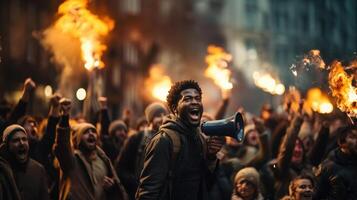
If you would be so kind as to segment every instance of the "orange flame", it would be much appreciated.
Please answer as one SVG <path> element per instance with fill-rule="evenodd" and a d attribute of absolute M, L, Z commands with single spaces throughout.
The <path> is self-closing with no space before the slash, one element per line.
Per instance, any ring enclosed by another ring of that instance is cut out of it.
<path fill-rule="evenodd" d="M 233 85 L 231 81 L 230 83 L 231 71 L 227 69 L 228 65 L 228 61 L 229 63 L 232 59 L 232 56 L 229 54 L 225 52 L 223 48 L 212 45 L 208 45 L 207 51 L 208 55 L 206 56 L 205 60 L 208 65 L 207 69 L 205 71 L 205 76 L 210 78 L 213 79 L 214 83 L 219 86 L 222 90 L 229 90 L 233 88 Z"/>
<path fill-rule="evenodd" d="M 278 79 L 272 77 L 274 76 L 270 75 L 272 74 L 255 71 L 253 74 L 253 77 L 255 85 L 260 88 L 264 91 L 269 93 L 273 95 L 282 95 L 285 91 L 285 87 L 283 84 L 282 85 Z"/>
<path fill-rule="evenodd" d="M 348 115 L 353 117 L 357 117 L 357 88 L 353 86 L 353 81 L 354 75 L 348 75 L 344 69 L 341 63 L 342 62 L 334 61 L 331 66 L 331 69 L 329 75 L 329 86 L 333 96 L 336 98 L 337 107 L 342 111 L 347 113 Z"/>
<path fill-rule="evenodd" d="M 61 17 L 55 22 L 55 27 L 59 29 L 63 32 L 69 34 L 75 38 L 77 38 L 80 40 L 82 53 L 82 58 L 85 63 L 84 67 L 88 70 L 91 70 L 95 68 L 103 68 L 104 64 L 101 58 L 103 53 L 107 48 L 101 41 L 103 37 L 107 35 L 109 31 L 113 29 L 114 25 L 113 21 L 109 19 L 103 20 L 99 19 L 99 17 L 91 13 L 87 8 L 88 0 L 67 0 L 60 5 L 58 9 L 58 13 Z"/>
<path fill-rule="evenodd" d="M 304 108 L 307 112 L 308 113 L 312 114 L 312 110 L 313 111 L 324 114 L 331 113 L 333 110 L 333 106 L 326 94 L 325 94 L 318 88 L 311 88 L 307 93 L 307 98 L 304 104 Z"/>
<path fill-rule="evenodd" d="M 155 66 L 151 67 L 150 72 L 149 71 L 150 76 L 147 80 L 146 78 L 145 84 L 148 89 L 153 97 L 161 101 L 166 101 L 166 98 L 170 89 L 172 82 L 169 76 L 165 75 L 164 71 L 162 66 L 158 65 L 153 65 Z"/>

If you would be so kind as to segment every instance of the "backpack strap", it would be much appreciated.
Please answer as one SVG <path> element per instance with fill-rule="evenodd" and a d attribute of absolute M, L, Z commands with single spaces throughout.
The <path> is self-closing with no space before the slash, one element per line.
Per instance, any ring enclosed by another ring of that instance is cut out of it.
<path fill-rule="evenodd" d="M 170 171 L 175 165 L 176 161 L 181 148 L 181 142 L 179 134 L 169 129 L 165 129 L 164 131 L 168 136 L 170 139 L 172 143 L 172 152 L 171 156 L 172 164 Z"/>

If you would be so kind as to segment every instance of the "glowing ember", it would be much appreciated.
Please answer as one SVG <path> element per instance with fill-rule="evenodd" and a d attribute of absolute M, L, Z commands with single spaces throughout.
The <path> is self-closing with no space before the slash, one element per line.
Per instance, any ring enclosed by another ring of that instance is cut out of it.
<path fill-rule="evenodd" d="M 88 0 L 67 0 L 59 6 L 58 13 L 60 17 L 55 24 L 55 28 L 60 29 L 63 33 L 70 34 L 72 37 L 80 39 L 82 54 L 82 59 L 84 60 L 86 69 L 91 70 L 95 68 L 103 68 L 104 64 L 101 59 L 103 53 L 107 48 L 101 41 L 103 37 L 107 35 L 109 31 L 113 29 L 114 25 L 113 21 L 109 19 L 103 20 L 99 19 L 96 15 L 92 14 L 87 8 Z"/>
<path fill-rule="evenodd" d="M 205 71 L 205 76 L 210 78 L 213 79 L 215 84 L 219 86 L 222 90 L 229 90 L 233 88 L 233 84 L 230 80 L 231 75 L 231 71 L 227 68 L 228 66 L 228 62 L 230 62 L 232 58 L 232 56 L 224 51 L 225 50 L 220 47 L 218 47 L 213 45 L 209 45 L 207 50 L 208 54 L 205 59 L 206 63 L 208 64 L 208 68 Z"/>
<path fill-rule="evenodd" d="M 150 76 L 145 82 L 145 84 L 148 89 L 153 97 L 161 101 L 166 101 L 166 98 L 168 94 L 168 92 L 172 84 L 172 82 L 169 76 L 165 75 L 162 66 L 158 65 L 154 65 L 150 70 Z"/>
<path fill-rule="evenodd" d="M 334 61 L 331 66 L 331 69 L 329 75 L 329 86 L 333 96 L 336 100 L 337 106 L 341 111 L 346 112 L 349 116 L 353 117 L 357 117 L 357 88 L 353 85 L 353 81 L 354 75 L 348 75 L 344 69 L 341 63 L 342 62 Z"/>
<path fill-rule="evenodd" d="M 297 63 L 296 66 L 294 63 L 290 68 L 294 76 L 297 76 L 297 72 L 301 69 L 310 70 L 310 68 L 315 67 L 316 67 L 320 69 L 325 69 L 326 66 L 325 63 L 320 55 L 320 51 L 318 50 L 310 50 L 308 54 L 304 56 L 302 60 Z"/>
<path fill-rule="evenodd" d="M 305 102 L 304 104 L 304 108 L 307 112 L 308 113 L 312 114 L 312 110 L 313 111 L 324 114 L 331 113 L 333 110 L 333 106 L 326 94 L 325 94 L 318 88 L 311 88 L 307 93 L 307 97 Z"/>
<path fill-rule="evenodd" d="M 255 85 L 260 88 L 264 91 L 269 93 L 273 95 L 282 95 L 285 91 L 285 86 L 282 84 L 281 84 L 279 80 L 274 78 L 273 77 L 271 74 L 267 73 L 257 72 L 257 71 L 253 73 L 253 77 Z"/>

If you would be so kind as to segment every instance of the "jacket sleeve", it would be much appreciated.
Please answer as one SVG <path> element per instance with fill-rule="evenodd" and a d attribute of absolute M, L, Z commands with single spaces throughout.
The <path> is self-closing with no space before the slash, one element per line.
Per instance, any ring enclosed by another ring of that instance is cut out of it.
<path fill-rule="evenodd" d="M 57 128 L 56 140 L 55 143 L 54 152 L 60 164 L 61 169 L 62 169 L 65 174 L 69 172 L 73 168 L 74 164 L 74 157 L 73 152 L 71 147 L 70 136 L 70 129 L 68 119 L 69 121 L 68 116 L 62 116 L 60 120 L 60 124 Z"/>
<path fill-rule="evenodd" d="M 290 126 L 287 130 L 287 132 L 280 147 L 277 159 L 277 164 L 280 174 L 279 172 L 280 177 L 285 177 L 288 172 L 290 165 L 296 140 L 298 138 L 298 134 L 302 123 L 303 121 L 301 117 L 295 117 L 292 122 Z"/>
<path fill-rule="evenodd" d="M 22 100 L 21 99 L 15 107 L 10 114 L 10 115 L 7 121 L 9 122 L 7 123 L 13 124 L 11 123 L 16 123 L 17 121 L 18 120 L 26 114 L 26 111 L 28 103 L 26 101 Z"/>
<path fill-rule="evenodd" d="M 317 166 L 322 162 L 325 152 L 329 138 L 329 128 L 324 126 L 322 126 L 320 132 L 319 130 L 318 136 L 314 145 L 309 155 L 309 158 L 310 162 L 313 166 Z"/>
<path fill-rule="evenodd" d="M 247 164 L 247 166 L 251 166 L 257 168 L 255 169 L 260 169 L 270 158 L 271 156 L 269 142 L 269 132 L 263 132 L 259 137 L 259 149 L 256 156 Z"/>
<path fill-rule="evenodd" d="M 150 141 L 145 150 L 144 165 L 141 173 L 139 186 L 136 195 L 136 200 L 146 200 L 153 199 L 157 200 L 160 196 L 167 179 L 169 170 L 171 153 L 171 147 L 170 143 L 169 138 L 164 137 L 162 134 L 158 134 Z"/>
<path fill-rule="evenodd" d="M 37 154 L 39 156 L 39 160 L 41 163 L 41 164 L 45 165 L 47 160 L 48 155 L 51 153 L 52 148 L 55 141 L 56 135 L 56 127 L 59 121 L 59 117 L 49 116 L 45 132 L 40 142 L 39 148 Z"/>

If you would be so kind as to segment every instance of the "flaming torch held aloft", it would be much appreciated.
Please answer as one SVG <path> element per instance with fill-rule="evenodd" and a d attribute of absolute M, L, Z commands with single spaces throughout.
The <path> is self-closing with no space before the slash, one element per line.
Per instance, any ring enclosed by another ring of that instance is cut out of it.
<path fill-rule="evenodd" d="M 357 116 L 357 89 L 353 84 L 354 75 L 348 75 L 346 71 L 344 69 L 341 63 L 342 62 L 334 61 L 331 66 L 328 79 L 329 79 L 329 86 L 332 93 L 332 96 L 335 97 L 337 106 L 340 110 L 344 112 L 350 117 L 356 118 Z"/>
<path fill-rule="evenodd" d="M 332 112 L 333 110 L 333 106 L 326 94 L 325 94 L 318 88 L 312 88 L 308 90 L 306 100 L 304 104 L 304 109 L 308 112 L 306 113 L 312 114 L 312 110 L 313 111 L 323 114 L 327 114 Z"/>
<path fill-rule="evenodd" d="M 109 19 L 102 20 L 97 16 L 91 13 L 87 8 L 88 0 L 67 0 L 59 6 L 58 13 L 60 17 L 55 24 L 55 28 L 60 29 L 64 33 L 69 34 L 73 37 L 79 39 L 82 53 L 81 54 L 84 62 L 84 66 L 87 70 L 91 70 L 95 68 L 103 68 L 104 64 L 101 59 L 103 53 L 107 47 L 102 43 L 102 39 L 113 29 L 114 25 L 113 21 Z"/>
<path fill-rule="evenodd" d="M 150 76 L 147 80 L 146 78 L 145 84 L 150 93 L 154 98 L 159 100 L 161 101 L 165 101 L 169 91 L 172 84 L 172 82 L 169 76 L 165 75 L 164 71 L 162 66 L 158 65 L 154 65 L 150 70 L 149 74 Z"/>
<path fill-rule="evenodd" d="M 222 92 L 226 90 L 231 90 L 233 87 L 233 85 L 230 79 L 231 79 L 231 72 L 228 68 L 228 62 L 232 61 L 232 56 L 229 54 L 225 52 L 223 48 L 212 45 L 208 45 L 207 51 L 208 55 L 206 56 L 205 60 L 208 65 L 207 69 L 205 71 L 205 76 L 210 78 L 213 79 L 214 83 L 220 87 L 222 91 Z"/>
<path fill-rule="evenodd" d="M 267 73 L 257 72 L 257 71 L 253 73 L 253 77 L 255 85 L 259 88 L 260 88 L 264 91 L 269 93 L 273 95 L 280 95 L 284 94 L 285 90 L 285 86 L 281 83 L 280 82 L 277 78 L 273 78 L 273 77 L 271 74 Z"/>

